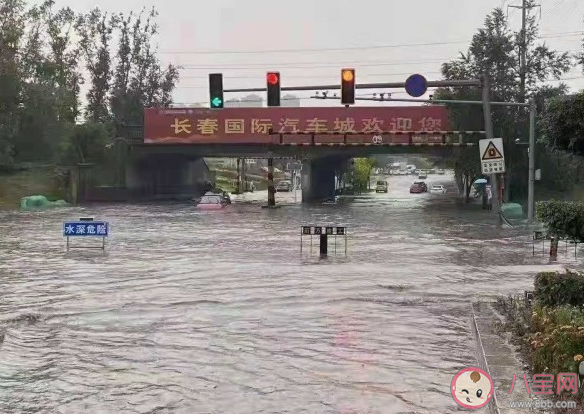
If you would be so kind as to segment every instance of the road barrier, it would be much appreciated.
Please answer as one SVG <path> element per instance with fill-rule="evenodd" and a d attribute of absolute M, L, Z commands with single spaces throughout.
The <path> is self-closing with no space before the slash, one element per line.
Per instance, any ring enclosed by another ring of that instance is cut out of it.
<path fill-rule="evenodd" d="M 109 234 L 109 223 L 104 221 L 94 221 L 94 217 L 83 217 L 76 221 L 67 221 L 63 223 L 63 236 L 66 237 L 66 246 L 68 252 L 71 248 L 83 249 L 100 249 L 105 251 L 106 239 Z M 70 246 L 70 237 L 99 237 L 103 240 L 100 246 Z"/>
<path fill-rule="evenodd" d="M 337 255 L 337 236 L 343 238 L 344 244 L 344 254 L 347 255 L 347 231 L 346 227 L 334 226 L 301 226 L 300 241 L 300 251 L 302 254 L 304 241 L 304 237 L 309 236 L 310 238 L 310 254 L 312 254 L 313 244 L 313 236 L 319 236 L 319 252 L 321 257 L 328 256 L 328 237 L 330 236 L 334 237 L 334 254 Z"/>
<path fill-rule="evenodd" d="M 571 240 L 567 238 L 560 238 L 546 233 L 546 232 L 539 230 L 541 231 L 534 231 L 532 239 L 532 256 L 535 256 L 535 246 L 536 242 L 541 243 L 542 249 L 542 254 L 545 254 L 545 244 L 546 240 L 550 240 L 550 260 L 554 261 L 557 260 L 557 257 L 559 241 L 562 240 L 565 242 L 566 254 L 568 253 L 568 245 L 573 243 L 574 247 L 574 256 L 576 259 L 577 253 L 577 247 L 580 241 L 576 240 Z"/>

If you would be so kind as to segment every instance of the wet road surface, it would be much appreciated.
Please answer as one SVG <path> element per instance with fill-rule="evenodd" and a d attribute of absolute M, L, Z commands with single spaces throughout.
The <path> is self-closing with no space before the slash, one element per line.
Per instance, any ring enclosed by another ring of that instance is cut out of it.
<path fill-rule="evenodd" d="M 458 412 L 448 390 L 455 371 L 475 363 L 475 344 L 469 326 L 469 301 L 528 290 L 538 269 L 553 269 L 542 256 L 531 257 L 530 235 L 520 229 L 496 229 L 491 213 L 456 205 L 451 182 L 447 196 L 408 193 L 414 177 L 389 177 L 389 194 L 367 194 L 333 205 L 308 207 L 297 204 L 274 210 L 258 208 L 267 198 L 265 191 L 236 197 L 234 204 L 220 212 L 196 212 L 189 204 L 125 205 L 98 206 L 31 213 L 0 213 L 0 362 L 0 412 L 5 413 L 322 413 L 441 413 Z M 111 233 L 105 257 L 98 251 L 64 251 L 62 221 L 88 215 L 111 222 Z M 300 225 L 343 225 L 348 227 L 348 257 L 339 238 L 336 255 L 324 261 L 316 257 L 317 240 L 311 257 L 307 238 L 300 256 Z M 277 193 L 277 202 L 294 203 L 294 194 Z M 429 176 L 428 183 L 447 183 L 447 176 Z M 574 259 L 560 256 L 560 265 Z"/>

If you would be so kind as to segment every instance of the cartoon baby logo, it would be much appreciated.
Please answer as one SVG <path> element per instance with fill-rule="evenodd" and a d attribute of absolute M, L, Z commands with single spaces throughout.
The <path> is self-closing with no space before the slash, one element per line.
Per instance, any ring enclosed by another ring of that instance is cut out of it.
<path fill-rule="evenodd" d="M 460 406 L 470 409 L 478 409 L 484 407 L 491 400 L 493 393 L 493 382 L 489 375 L 482 369 L 474 367 L 470 367 L 460 370 L 454 377 L 451 384 L 451 392 L 454 399 Z"/>

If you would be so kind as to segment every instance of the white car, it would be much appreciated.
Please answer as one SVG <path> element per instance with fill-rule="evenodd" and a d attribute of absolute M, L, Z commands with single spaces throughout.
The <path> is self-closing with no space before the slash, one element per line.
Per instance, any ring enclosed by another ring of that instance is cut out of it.
<path fill-rule="evenodd" d="M 446 192 L 446 188 L 442 185 L 433 185 L 431 188 L 430 193 L 433 194 L 445 194 Z"/>

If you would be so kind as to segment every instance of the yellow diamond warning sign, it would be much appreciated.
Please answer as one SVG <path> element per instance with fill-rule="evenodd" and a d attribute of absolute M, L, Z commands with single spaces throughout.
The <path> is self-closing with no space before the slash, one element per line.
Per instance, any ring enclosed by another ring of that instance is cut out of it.
<path fill-rule="evenodd" d="M 501 159 L 504 157 L 503 156 L 492 141 L 490 141 L 487 146 L 487 147 L 483 153 L 482 158 L 482 160 L 496 160 Z"/>

